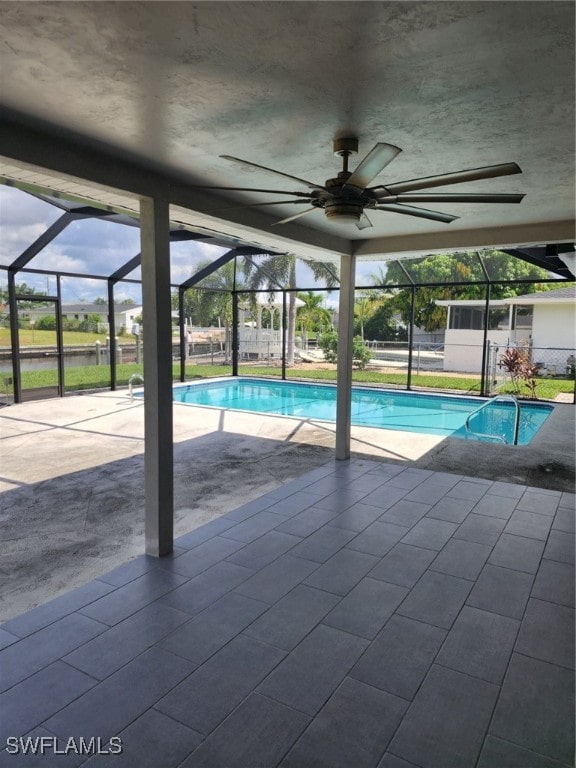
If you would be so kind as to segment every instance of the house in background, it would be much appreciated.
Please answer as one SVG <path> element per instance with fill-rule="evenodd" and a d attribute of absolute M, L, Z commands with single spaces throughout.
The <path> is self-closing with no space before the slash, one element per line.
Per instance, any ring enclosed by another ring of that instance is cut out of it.
<path fill-rule="evenodd" d="M 107 304 L 82 302 L 73 304 L 61 304 L 62 320 L 81 322 L 95 316 L 99 316 L 98 325 L 98 330 L 107 332 L 109 327 L 109 313 Z M 142 313 L 142 307 L 134 304 L 119 303 L 114 305 L 114 317 L 116 333 L 120 333 L 122 328 L 129 333 L 136 320 Z M 19 312 L 19 316 L 35 323 L 40 318 L 53 313 L 53 309 L 43 306 L 39 306 L 35 308 L 28 308 Z"/>
<path fill-rule="evenodd" d="M 564 375 L 573 363 L 576 345 L 576 287 L 572 285 L 558 289 L 491 301 L 488 316 L 487 340 L 492 348 L 496 347 L 503 351 L 506 347 L 529 345 L 532 351 L 532 360 L 553 375 Z M 438 300 L 437 304 L 448 308 L 445 339 L 444 370 L 458 372 L 479 373 L 482 367 L 484 335 L 485 300 Z"/>

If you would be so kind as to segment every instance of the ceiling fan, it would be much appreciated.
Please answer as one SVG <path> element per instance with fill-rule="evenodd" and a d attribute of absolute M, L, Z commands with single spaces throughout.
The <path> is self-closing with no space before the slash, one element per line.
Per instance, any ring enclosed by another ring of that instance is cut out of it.
<path fill-rule="evenodd" d="M 330 221 L 355 223 L 359 230 L 373 226 L 365 211 L 387 211 L 446 223 L 450 223 L 459 217 L 411 205 L 413 203 L 520 203 L 525 195 L 520 194 L 462 193 L 424 193 L 419 190 L 436 187 L 521 173 L 520 167 L 513 162 L 415 179 L 406 181 L 367 187 L 402 150 L 388 143 L 377 143 L 361 161 L 354 171 L 348 171 L 348 158 L 358 152 L 358 138 L 346 137 L 333 140 L 334 155 L 342 157 L 343 166 L 338 175 L 321 185 L 252 162 L 227 155 L 219 156 L 224 159 L 287 179 L 309 188 L 308 192 L 236 187 L 200 187 L 206 189 L 214 189 L 288 195 L 299 198 L 272 202 L 249 204 L 235 207 L 251 207 L 292 204 L 309 205 L 307 209 L 274 223 L 283 224 L 321 209 Z"/>

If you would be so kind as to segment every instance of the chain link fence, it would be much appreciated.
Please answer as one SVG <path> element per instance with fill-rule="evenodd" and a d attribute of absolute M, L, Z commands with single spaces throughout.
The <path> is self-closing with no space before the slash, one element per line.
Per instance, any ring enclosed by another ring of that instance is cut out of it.
<path fill-rule="evenodd" d="M 560 399 L 566 402 L 576 403 L 576 349 L 564 347 L 535 347 L 530 344 L 508 345 L 488 344 L 486 357 L 487 365 L 486 371 L 487 393 L 492 394 L 503 392 L 524 395 L 534 394 L 546 398 L 547 392 L 553 400 L 557 383 L 574 382 L 570 394 L 567 390 Z M 519 366 L 525 373 L 520 370 L 516 373 L 510 366 L 505 363 L 505 359 L 511 350 L 518 351 Z"/>

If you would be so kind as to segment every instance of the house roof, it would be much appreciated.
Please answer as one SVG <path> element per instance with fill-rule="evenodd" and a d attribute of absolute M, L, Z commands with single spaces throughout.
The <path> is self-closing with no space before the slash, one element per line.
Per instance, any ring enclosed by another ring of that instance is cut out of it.
<path fill-rule="evenodd" d="M 490 308 L 514 305 L 555 304 L 576 304 L 576 285 L 571 285 L 549 291 L 543 291 L 530 294 L 525 294 L 498 300 L 490 300 Z M 475 299 L 473 300 L 437 300 L 435 303 L 440 306 L 458 306 L 481 307 L 485 306 L 485 300 L 481 299 Z"/>
<path fill-rule="evenodd" d="M 450 300 L 436 300 L 434 304 L 441 306 L 455 306 L 478 307 L 485 307 L 486 303 L 484 299 L 451 300 Z M 498 300 L 491 300 L 490 303 L 491 308 L 507 306 L 509 302 L 503 298 Z"/>
<path fill-rule="evenodd" d="M 536 304 L 544 303 L 548 304 L 561 303 L 571 303 L 576 302 L 576 285 L 571 285 L 549 291 L 543 291 L 530 294 L 516 296 L 506 300 L 510 304 Z"/>
<path fill-rule="evenodd" d="M 108 304 L 91 303 L 83 302 L 81 303 L 62 303 L 61 308 L 63 313 L 69 313 L 71 312 L 80 313 L 102 314 L 108 312 Z M 118 303 L 114 305 L 114 312 L 117 314 L 128 311 L 140 311 L 143 307 L 135 305 L 129 305 L 122 303 Z"/>

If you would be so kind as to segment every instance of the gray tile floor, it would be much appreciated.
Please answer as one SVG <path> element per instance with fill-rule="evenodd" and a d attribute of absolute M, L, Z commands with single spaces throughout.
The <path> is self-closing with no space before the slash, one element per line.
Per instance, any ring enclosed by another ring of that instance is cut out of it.
<path fill-rule="evenodd" d="M 159 768 L 305 768 L 311 766 L 334 768 L 549 768 L 574 764 L 574 495 L 365 460 L 332 462 L 177 539 L 174 556 L 158 560 L 142 556 L 88 584 L 8 622 L 0 630 L 0 766 L 114 765 Z M 105 755 L 111 737 L 121 737 L 122 755 Z M 101 754 L 78 755 L 82 737 L 96 750 Z M 13 737 L 30 737 L 27 755 Z"/>

